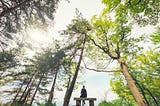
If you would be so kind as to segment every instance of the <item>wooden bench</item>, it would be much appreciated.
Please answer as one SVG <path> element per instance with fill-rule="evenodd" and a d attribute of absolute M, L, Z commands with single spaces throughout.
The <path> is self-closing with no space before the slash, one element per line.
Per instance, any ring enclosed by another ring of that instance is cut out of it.
<path fill-rule="evenodd" d="M 84 100 L 88 100 L 89 102 L 89 106 L 94 106 L 94 100 L 96 100 L 96 98 L 83 98 L 75 97 L 74 100 L 76 100 L 76 106 L 81 106 L 81 101 Z"/>

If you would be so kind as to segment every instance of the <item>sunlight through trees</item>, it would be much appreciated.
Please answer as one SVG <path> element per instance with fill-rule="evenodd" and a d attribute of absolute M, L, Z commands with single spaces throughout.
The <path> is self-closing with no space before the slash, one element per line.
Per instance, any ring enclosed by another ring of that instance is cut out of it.
<path fill-rule="evenodd" d="M 103 5 L 102 11 L 98 14 L 90 14 L 93 16 L 89 19 L 87 18 L 76 8 L 75 14 L 70 23 L 63 30 L 57 31 L 58 35 L 55 35 L 54 24 L 59 22 L 54 22 L 56 10 L 57 10 L 59 5 L 62 1 L 58 0 L 1 0 L 0 3 L 0 78 L 0 106 L 57 106 L 56 102 L 59 101 L 55 95 L 57 91 L 61 91 L 65 94 L 62 98 L 61 105 L 66 106 L 73 105 L 71 102 L 71 98 L 74 91 L 86 81 L 78 80 L 85 74 L 81 74 L 85 71 L 92 70 L 92 71 L 110 73 L 110 85 L 113 92 L 118 95 L 117 99 L 111 101 L 103 100 L 99 102 L 98 106 L 159 106 L 160 104 L 160 81 L 160 29 L 159 25 L 160 17 L 160 1 L 156 0 L 104 0 L 100 1 Z M 72 0 L 66 0 L 65 3 L 72 4 Z M 137 33 L 141 27 L 144 33 Z M 151 29 L 155 29 L 152 32 Z"/>

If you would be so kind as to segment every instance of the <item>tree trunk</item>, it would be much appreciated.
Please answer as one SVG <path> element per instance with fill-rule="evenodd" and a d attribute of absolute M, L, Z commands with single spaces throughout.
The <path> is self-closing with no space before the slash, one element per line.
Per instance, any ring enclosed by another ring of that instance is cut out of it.
<path fill-rule="evenodd" d="M 80 66 L 82 60 L 84 48 L 86 39 L 86 36 L 85 36 L 83 44 L 81 51 L 81 52 L 78 63 L 76 69 L 75 73 L 71 82 L 70 86 L 65 95 L 64 100 L 63 106 L 68 106 L 70 101 L 71 96 L 74 88 L 74 84 L 75 85 L 78 74 Z"/>
<path fill-rule="evenodd" d="M 51 103 L 53 99 L 54 95 L 54 90 L 56 82 L 58 71 L 57 69 L 55 74 L 53 83 L 49 94 L 48 102 Z"/>
<path fill-rule="evenodd" d="M 18 102 L 16 100 L 23 86 L 25 81 L 27 80 L 25 79 L 18 90 L 18 91 L 13 100 L 12 105 L 13 105 L 15 101 Z"/>
<path fill-rule="evenodd" d="M 143 91 L 144 93 L 143 89 L 147 91 L 154 101 L 156 105 L 157 106 L 159 106 L 157 101 L 152 94 L 149 89 L 145 88 L 143 84 L 140 84 L 143 86 L 139 86 L 141 85 L 139 84 L 137 79 L 132 76 L 134 80 L 135 80 L 137 85 L 140 87 L 142 94 L 144 94 Z M 150 106 L 150 105 L 146 97 L 144 96 L 145 99 L 148 105 L 149 106 Z"/>
<path fill-rule="evenodd" d="M 19 100 L 20 103 L 24 103 L 23 102 L 25 98 L 26 95 L 24 94 L 27 94 L 28 91 L 26 90 L 33 84 L 31 84 L 33 81 L 33 79 L 36 74 L 36 72 L 35 72 L 30 79 L 25 88 L 25 89 L 22 94 Z M 24 99 L 23 98 L 24 96 Z M 23 99 L 23 100 L 22 101 L 22 99 Z"/>
<path fill-rule="evenodd" d="M 132 77 L 134 76 L 132 74 L 131 76 L 137 85 L 140 89 L 145 100 L 148 106 L 150 106 L 150 105 L 149 101 L 148 101 L 145 93 L 143 87 L 141 87 L 141 86 L 136 78 Z"/>
<path fill-rule="evenodd" d="M 30 102 L 30 105 L 28 106 L 32 106 L 33 101 L 36 94 L 39 88 L 39 86 L 42 80 L 44 74 L 43 73 L 40 77 L 38 84 L 34 93 Z"/>
<path fill-rule="evenodd" d="M 147 106 L 147 105 L 143 99 L 137 87 L 136 86 L 134 81 L 129 73 L 128 67 L 127 66 L 124 60 L 120 57 L 120 58 L 117 59 L 120 64 L 121 64 L 122 72 L 124 76 L 131 91 L 133 95 L 135 100 L 138 104 L 138 106 Z"/>
<path fill-rule="evenodd" d="M 69 75 L 67 87 L 67 91 L 68 91 L 70 84 L 71 80 L 71 76 Z"/>
<path fill-rule="evenodd" d="M 35 77 L 37 73 L 35 73 L 33 77 L 32 76 L 31 81 L 28 87 L 28 89 L 25 93 L 27 94 L 24 95 L 24 99 L 21 101 L 23 105 L 24 104 L 25 104 L 26 101 L 29 94 L 30 94 L 31 88 L 35 80 Z"/>
<path fill-rule="evenodd" d="M 71 80 L 71 76 L 69 76 L 67 87 L 64 99 L 64 103 L 66 100 L 65 96 L 66 98 L 68 94 L 67 94 L 70 87 Z"/>
<path fill-rule="evenodd" d="M 19 88 L 18 91 L 13 100 L 11 106 L 16 106 L 19 101 L 17 99 L 18 96 L 21 91 L 24 84 L 26 80 L 27 79 L 25 79 Z"/>
<path fill-rule="evenodd" d="M 142 86 L 146 91 L 147 89 L 147 91 L 154 101 L 157 106 L 159 106 L 160 105 L 156 99 L 148 88 L 146 88 L 143 86 Z"/>

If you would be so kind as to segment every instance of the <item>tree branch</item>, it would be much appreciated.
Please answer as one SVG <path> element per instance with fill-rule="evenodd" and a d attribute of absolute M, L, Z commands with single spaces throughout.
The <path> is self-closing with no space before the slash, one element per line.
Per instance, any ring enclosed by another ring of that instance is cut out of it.
<path fill-rule="evenodd" d="M 120 52 L 119 43 L 117 43 L 117 49 L 115 49 L 115 51 L 117 55 L 118 59 L 120 56 Z"/>
<path fill-rule="evenodd" d="M 119 72 L 121 71 L 113 70 L 109 70 L 111 71 L 107 70 L 101 70 L 90 68 L 88 68 L 85 62 L 84 63 L 84 59 L 83 62 L 86 69 L 91 70 L 98 72 Z"/>
<path fill-rule="evenodd" d="M 105 38 L 107 49 L 108 47 L 108 51 L 109 51 L 109 47 L 110 49 L 107 36 L 108 32 L 108 29 L 107 31 L 103 29 L 102 24 L 100 27 L 103 32 L 105 35 L 106 40 Z"/>
<path fill-rule="evenodd" d="M 114 56 L 109 52 L 108 48 L 106 51 L 106 48 L 102 47 L 95 42 L 95 40 L 89 37 L 90 39 L 94 44 L 96 46 L 102 50 L 107 54 L 109 54 L 107 55 L 113 59 L 117 59 L 119 58 Z"/>
<path fill-rule="evenodd" d="M 8 8 L 7 10 L 3 10 L 0 14 L 0 18 L 4 16 L 4 15 L 13 11 L 23 5 L 27 2 L 32 1 L 30 0 L 23 0 L 23 1 L 13 7 Z"/>

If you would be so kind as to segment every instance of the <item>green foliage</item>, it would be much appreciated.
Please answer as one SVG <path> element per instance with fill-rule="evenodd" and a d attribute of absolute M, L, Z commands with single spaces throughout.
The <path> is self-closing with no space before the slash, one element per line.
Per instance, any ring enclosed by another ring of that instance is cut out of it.
<path fill-rule="evenodd" d="M 60 50 L 57 52 L 51 49 L 46 50 L 48 49 L 44 50 L 43 52 L 39 53 L 36 54 L 34 58 L 34 60 L 31 60 L 37 69 L 39 71 L 43 73 L 45 73 L 51 70 L 58 70 L 61 64 L 61 62 L 63 58 L 65 55 L 64 51 L 62 50 Z"/>
<path fill-rule="evenodd" d="M 160 101 L 156 98 L 160 98 L 160 89 L 159 91 L 160 83 L 160 66 L 159 68 L 160 61 L 160 57 L 159 49 L 154 49 L 141 54 L 137 55 L 142 48 L 138 46 L 138 42 L 141 42 L 144 38 L 141 36 L 137 38 L 131 36 L 132 26 L 137 23 L 140 25 L 149 25 L 147 24 L 155 25 L 160 22 L 158 17 L 160 5 L 160 1 L 158 0 L 101 0 L 106 6 L 99 17 L 95 15 L 92 18 L 90 23 L 85 19 L 81 17 L 76 18 L 78 19 L 73 19 L 71 24 L 69 24 L 63 34 L 69 35 L 69 40 L 71 40 L 73 44 L 69 49 L 61 49 L 53 50 L 48 48 L 41 53 L 37 53 L 33 60 L 31 60 L 33 67 L 26 67 L 26 71 L 37 71 L 48 74 L 52 69 L 52 72 L 59 70 L 63 70 L 65 72 L 60 76 L 67 82 L 64 82 L 64 86 L 68 86 L 68 79 L 73 77 L 74 72 L 76 68 L 77 59 L 77 55 L 81 49 L 81 45 L 84 39 L 83 35 L 87 35 L 87 49 L 85 52 L 89 54 L 91 58 L 95 58 L 96 61 L 102 60 L 103 64 L 110 56 L 112 60 L 120 57 L 124 57 L 129 65 L 130 73 L 134 79 L 139 89 L 143 88 L 144 95 L 149 102 L 150 105 L 156 105 L 155 100 L 157 101 L 159 106 Z M 54 0 L 40 1 L 34 0 L 27 3 L 19 9 L 20 11 L 13 10 L 10 14 L 4 16 L 0 22 L 2 25 L 1 29 L 2 29 L 5 36 L 10 39 L 13 39 L 13 37 L 5 32 L 16 32 L 17 28 L 21 27 L 20 23 L 25 24 L 28 22 L 32 22 L 36 19 L 38 23 L 45 23 L 45 18 L 46 16 L 51 19 L 53 19 L 53 13 L 55 12 L 56 6 L 59 0 Z M 136 104 L 132 95 L 128 87 L 124 77 L 119 73 L 115 73 L 110 83 L 115 93 L 119 94 L 119 99 L 115 100 L 111 102 L 102 101 L 98 106 L 135 106 Z M 4 52 L 0 52 L 0 71 L 4 71 L 9 67 L 16 64 L 15 53 L 10 50 Z M 158 28 L 157 32 L 151 36 L 151 40 L 156 44 L 160 44 L 160 28 Z M 52 104 L 45 103 L 40 106 L 56 106 L 56 103 Z M 15 3 L 14 1 L 5 1 L 10 4 Z M 21 20 L 21 16 L 27 17 L 23 20 Z M 13 14 L 15 11 L 17 14 Z M 101 49 L 102 51 L 96 50 Z M 108 57 L 105 55 L 108 54 Z M 16 16 L 18 14 L 20 15 Z"/>
<path fill-rule="evenodd" d="M 56 106 L 56 103 L 50 103 L 46 102 L 45 104 L 40 104 L 40 106 Z"/>
<path fill-rule="evenodd" d="M 140 54 L 142 55 L 137 56 L 136 61 L 133 63 L 137 66 L 135 67 L 131 67 L 132 69 L 136 71 L 136 72 L 133 73 L 134 76 L 138 81 L 141 85 L 143 87 L 149 89 L 156 98 L 159 97 L 160 97 L 159 92 L 160 94 L 159 86 L 160 88 L 160 84 L 158 80 L 160 79 L 159 75 L 160 73 L 159 67 L 160 61 L 159 62 L 160 58 L 160 53 L 156 51 L 150 50 L 149 51 L 145 51 L 147 52 Z M 148 92 L 146 92 L 146 95 L 148 95 Z M 148 98 L 150 98 L 149 95 Z M 149 101 L 152 102 L 152 100 Z"/>
<path fill-rule="evenodd" d="M 8 68 L 10 68 L 16 65 L 16 59 L 15 61 L 16 54 L 15 50 L 10 50 L 8 51 L 4 51 L 0 52 L 0 71 L 3 71 L 7 69 Z"/>
<path fill-rule="evenodd" d="M 92 28 L 90 24 L 87 19 L 86 19 L 82 17 L 80 16 L 82 15 L 77 15 L 77 16 L 74 20 L 73 18 L 71 24 L 67 25 L 67 27 L 65 31 L 64 29 L 61 33 L 61 35 L 65 35 L 65 38 L 66 36 L 68 41 L 66 42 L 68 43 L 72 42 L 70 43 L 74 44 L 75 48 L 80 46 L 81 45 L 83 41 L 85 36 L 87 35 L 89 31 L 91 31 Z"/>
<path fill-rule="evenodd" d="M 149 103 L 149 105 L 153 106 L 156 105 L 155 100 L 159 103 L 160 103 L 159 99 L 156 98 L 159 98 L 160 96 L 160 89 L 159 91 L 160 84 L 159 82 L 160 78 L 159 76 L 160 72 L 159 67 L 160 61 L 160 53 L 157 51 L 153 50 L 149 50 L 139 55 L 137 55 L 130 61 L 128 61 L 130 72 L 133 78 L 134 79 L 137 86 L 140 90 L 141 94 L 143 89 L 143 91 L 145 96 Z M 134 98 L 133 98 L 131 93 L 128 88 L 124 78 L 119 73 L 115 73 L 114 76 L 111 81 L 110 84 L 115 93 L 116 93 L 120 96 L 118 97 L 125 99 L 125 101 L 131 102 L 134 103 Z M 154 101 L 153 96 L 155 99 Z"/>
<path fill-rule="evenodd" d="M 19 47 L 10 48 L 6 48 L 8 47 L 4 48 L 2 47 L 0 50 L 0 71 L 6 71 L 4 70 L 8 69 L 18 66 L 16 65 L 20 65 L 20 61 L 22 61 L 22 59 L 21 59 L 23 55 L 23 48 L 19 46 L 21 45 L 16 45 Z"/>
<path fill-rule="evenodd" d="M 135 37 L 133 37 L 131 32 L 133 28 L 132 26 L 135 24 L 135 20 L 139 25 L 145 25 L 150 24 L 155 25 L 158 21 L 156 16 L 152 16 L 156 13 L 158 13 L 156 10 L 160 10 L 159 9 L 159 6 L 160 2 L 158 1 L 135 0 L 126 1 L 124 0 L 102 0 L 102 1 L 106 6 L 106 7 L 102 12 L 102 13 L 99 17 L 95 16 L 91 19 L 91 23 L 93 30 L 92 34 L 90 36 L 91 39 L 95 45 L 110 57 L 113 59 L 117 59 L 118 57 L 122 57 L 126 59 L 127 60 L 129 65 L 129 69 L 131 69 L 130 73 L 132 77 L 137 79 L 140 84 L 143 88 L 147 88 L 147 86 L 150 82 L 151 85 L 150 78 L 154 78 L 156 81 L 151 81 L 154 82 L 154 87 L 152 86 L 149 90 L 153 89 L 157 91 L 158 86 L 159 84 L 157 81 L 160 77 L 157 77 L 158 73 L 158 69 L 153 71 L 153 68 L 155 65 L 155 63 L 160 63 L 157 61 L 159 57 L 156 52 L 155 54 L 154 52 L 153 60 L 147 58 L 151 57 L 152 57 L 151 53 L 141 56 L 142 60 L 148 62 L 140 64 L 142 62 L 136 62 L 138 63 L 132 62 L 137 60 L 137 54 L 141 53 L 143 49 L 144 48 L 140 46 L 137 44 L 145 39 L 142 35 Z M 120 98 L 122 98 L 126 101 L 131 105 L 135 105 L 134 99 L 128 87 L 124 77 L 119 73 L 116 73 L 114 76 L 111 81 L 111 85 L 114 91 L 118 94 Z M 152 40 L 155 42 L 159 42 L 159 34 L 157 33 L 152 36 Z M 149 99 L 147 92 L 149 93 L 147 90 L 144 92 L 147 98 L 150 102 L 150 104 L 154 105 L 153 100 Z M 142 65 L 147 68 L 143 68 L 138 67 L 138 65 Z M 153 73 L 155 74 L 156 72 L 156 76 L 155 76 L 150 77 Z M 141 88 L 139 85 L 139 88 L 141 91 L 143 93 Z M 144 78 L 148 80 L 144 81 Z M 148 66 L 144 65 L 146 64 L 150 66 Z M 154 12 L 151 10 L 155 10 L 155 11 Z M 127 106 L 127 104 L 123 103 L 124 104 Z M 137 85 L 138 87 L 138 83 L 136 83 Z M 141 85 L 145 84 L 145 86 Z M 156 97 L 158 96 L 157 94 Z"/>
<path fill-rule="evenodd" d="M 29 104 L 22 104 L 22 103 L 18 101 L 14 101 L 11 106 L 29 106 Z"/>
<path fill-rule="evenodd" d="M 70 23 L 67 27 L 67 30 L 72 31 L 73 31 L 73 34 L 74 32 L 78 34 L 79 33 L 80 34 L 84 34 L 88 31 L 91 30 L 91 27 L 86 19 L 82 18 L 80 19 L 73 19 L 71 25 Z"/>
<path fill-rule="evenodd" d="M 134 99 L 130 90 L 129 87 L 128 87 L 126 82 L 123 76 L 118 74 L 115 74 L 113 78 L 111 79 L 110 84 L 110 85 L 115 93 L 119 95 L 120 98 L 124 98 L 126 102 L 127 101 L 129 102 L 134 101 Z"/>
<path fill-rule="evenodd" d="M 116 14 L 116 16 L 120 16 L 120 14 L 123 14 L 125 10 L 126 11 L 125 14 L 129 17 L 131 16 L 134 21 L 135 22 L 136 22 L 140 25 L 145 25 L 150 24 L 155 25 L 159 22 L 158 17 L 160 5 L 160 1 L 158 0 L 128 0 L 130 1 L 126 0 L 102 0 L 102 3 L 106 5 L 105 12 L 115 12 L 116 11 L 115 16 Z M 116 10 L 120 10 L 118 13 Z M 122 18 L 124 18 L 123 16 Z"/>
<path fill-rule="evenodd" d="M 116 16 L 115 20 L 112 20 L 109 16 L 105 15 L 99 16 L 100 17 L 95 16 L 91 19 L 91 23 L 92 27 L 93 28 L 89 37 L 95 41 L 95 43 L 101 47 L 100 49 L 103 49 L 103 51 L 111 55 L 109 56 L 113 58 L 115 58 L 114 59 L 119 57 L 120 55 L 123 57 L 125 57 L 129 55 L 129 54 L 134 55 L 143 48 L 139 46 L 138 47 L 138 43 L 142 41 L 143 41 L 144 37 L 143 36 L 139 37 L 134 37 L 131 35 L 132 25 L 128 20 L 130 19 L 127 15 L 127 13 L 123 12 L 125 13 L 120 14 Z M 118 13 L 121 10 L 117 10 Z M 95 48 L 94 46 L 93 48 Z"/>
<path fill-rule="evenodd" d="M 155 33 L 151 35 L 151 40 L 152 40 L 154 44 L 160 44 L 160 27 L 158 27 L 156 32 Z"/>
<path fill-rule="evenodd" d="M 100 102 L 98 106 L 113 106 L 112 103 L 110 103 L 106 101 L 101 101 L 103 102 Z"/>
<path fill-rule="evenodd" d="M 1 6 L 2 10 L 0 14 L 1 21 L 0 19 L 0 21 L 2 32 L 4 32 L 5 35 L 10 34 L 5 32 L 15 32 L 19 29 L 23 27 L 23 25 L 29 25 L 29 23 L 39 23 L 39 25 L 44 25 L 42 24 L 46 23 L 46 18 L 51 19 L 55 18 L 53 14 L 55 13 L 59 0 L 54 0 L 38 1 L 35 0 L 31 1 L 22 1 L 24 2 L 18 1 L 2 1 Z M 20 18 L 24 16 L 26 18 Z M 6 37 L 8 38 L 7 35 Z M 9 4 L 11 5 L 8 5 Z"/>
<path fill-rule="evenodd" d="M 136 105 L 134 101 L 132 100 L 133 101 L 128 101 L 125 99 L 120 97 L 120 98 L 109 102 L 105 101 L 105 100 L 99 103 L 98 106 L 135 106 Z"/>
<path fill-rule="evenodd" d="M 102 0 L 102 3 L 106 4 L 106 8 L 113 9 L 118 6 L 121 2 L 121 0 Z"/>

